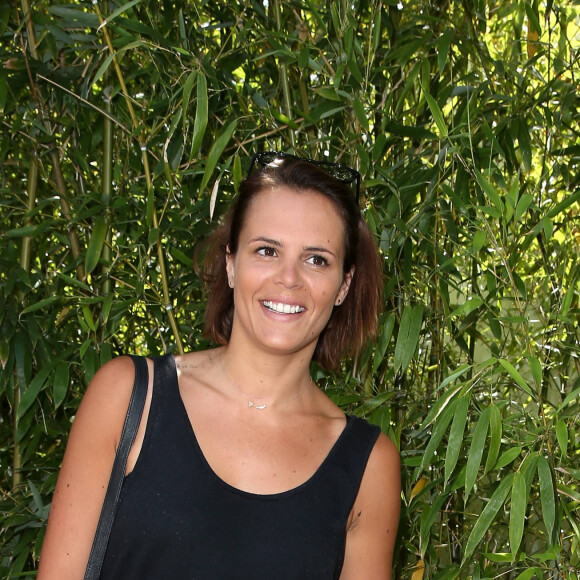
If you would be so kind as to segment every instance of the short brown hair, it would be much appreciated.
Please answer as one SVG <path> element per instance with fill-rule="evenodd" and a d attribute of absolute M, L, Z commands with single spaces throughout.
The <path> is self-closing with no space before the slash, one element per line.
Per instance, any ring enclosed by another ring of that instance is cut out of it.
<path fill-rule="evenodd" d="M 298 192 L 316 192 L 330 200 L 343 221 L 345 232 L 345 257 L 342 270 L 346 274 L 354 266 L 354 272 L 347 296 L 340 306 L 335 307 L 327 325 L 320 336 L 312 359 L 329 370 L 337 370 L 343 357 L 355 355 L 369 339 L 375 336 L 382 295 L 381 262 L 376 242 L 361 214 L 353 192 L 349 186 L 338 181 L 313 163 L 298 159 L 284 159 L 278 163 L 270 165 L 255 171 L 242 182 L 238 196 L 221 224 L 205 243 L 201 267 L 198 271 L 208 290 L 208 300 L 204 319 L 205 335 L 211 340 L 219 344 L 228 344 L 232 328 L 234 310 L 233 291 L 228 284 L 226 269 L 226 252 L 233 254 L 237 252 L 240 235 L 248 209 L 254 197 L 263 190 L 278 186 L 286 186 Z"/>

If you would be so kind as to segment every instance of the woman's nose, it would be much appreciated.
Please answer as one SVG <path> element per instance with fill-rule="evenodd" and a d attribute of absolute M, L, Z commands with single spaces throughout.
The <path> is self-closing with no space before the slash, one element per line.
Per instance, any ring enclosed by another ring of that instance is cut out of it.
<path fill-rule="evenodd" d="M 300 285 L 301 281 L 299 265 L 294 259 L 284 259 L 279 261 L 279 266 L 277 274 L 279 282 L 288 288 L 292 288 Z"/>

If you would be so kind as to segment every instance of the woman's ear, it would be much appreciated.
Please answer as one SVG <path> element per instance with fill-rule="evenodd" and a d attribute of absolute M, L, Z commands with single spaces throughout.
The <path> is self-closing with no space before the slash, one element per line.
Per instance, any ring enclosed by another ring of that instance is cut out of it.
<path fill-rule="evenodd" d="M 355 268 L 353 265 L 352 268 L 344 275 L 343 280 L 335 301 L 335 307 L 343 303 L 348 293 L 352 279 L 354 274 Z"/>
<path fill-rule="evenodd" d="M 226 247 L 226 269 L 228 280 L 228 285 L 232 288 L 234 287 L 235 273 L 234 259 L 234 255 L 230 252 L 230 248 L 229 243 Z"/>

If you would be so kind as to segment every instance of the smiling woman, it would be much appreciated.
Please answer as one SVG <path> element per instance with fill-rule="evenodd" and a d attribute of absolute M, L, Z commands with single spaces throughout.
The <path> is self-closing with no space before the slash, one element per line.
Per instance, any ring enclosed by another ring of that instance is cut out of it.
<path fill-rule="evenodd" d="M 235 205 L 208 243 L 202 276 L 208 285 L 206 332 L 219 348 L 149 360 L 150 385 L 142 421 L 128 460 L 127 471 L 102 568 L 101 579 L 195 578 L 201 580 L 236 579 L 389 579 L 399 514 L 400 482 L 398 453 L 392 442 L 366 421 L 345 415 L 314 383 L 309 372 L 312 359 L 335 371 L 344 356 L 354 354 L 375 331 L 380 299 L 380 263 L 376 245 L 362 217 L 350 187 L 311 161 L 271 154 L 243 183 Z M 39 580 L 81 577 L 86 565 L 133 380 L 132 362 L 122 357 L 105 365 L 93 379 L 76 418 L 57 486 L 41 560 Z"/>

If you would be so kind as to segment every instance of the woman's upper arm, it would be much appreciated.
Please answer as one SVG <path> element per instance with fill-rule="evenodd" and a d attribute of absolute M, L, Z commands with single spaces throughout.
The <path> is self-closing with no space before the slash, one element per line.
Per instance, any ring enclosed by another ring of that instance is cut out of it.
<path fill-rule="evenodd" d="M 398 450 L 389 438 L 381 434 L 374 447 L 369 459 L 357 498 L 354 505 L 352 522 L 347 531 L 344 566 L 341 575 L 341 580 L 390 580 L 394 547 L 399 520 L 401 496 L 400 467 L 400 459 Z"/>
<path fill-rule="evenodd" d="M 134 365 L 129 357 L 120 357 L 105 364 L 96 374 L 89 386 L 80 405 L 72 426 L 53 499 L 41 555 L 38 580 L 77 580 L 83 577 L 110 475 L 118 443 L 131 394 L 134 377 Z"/>

